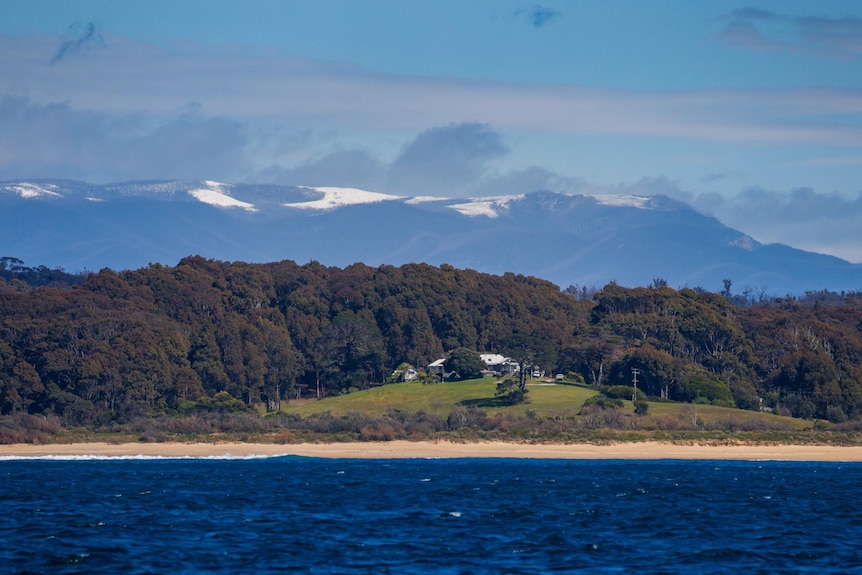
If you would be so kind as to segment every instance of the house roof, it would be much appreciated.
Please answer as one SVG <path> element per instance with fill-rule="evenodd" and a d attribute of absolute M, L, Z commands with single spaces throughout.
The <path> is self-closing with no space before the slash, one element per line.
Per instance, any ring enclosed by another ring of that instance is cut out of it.
<path fill-rule="evenodd" d="M 479 354 L 486 366 L 498 366 L 503 365 L 509 363 L 514 363 L 511 358 L 498 354 L 484 353 L 486 354 Z"/>

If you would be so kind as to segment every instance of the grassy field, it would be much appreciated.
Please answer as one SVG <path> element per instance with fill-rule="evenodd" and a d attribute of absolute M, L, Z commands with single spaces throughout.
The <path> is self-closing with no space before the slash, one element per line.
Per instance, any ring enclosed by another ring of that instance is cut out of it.
<path fill-rule="evenodd" d="M 320 400 L 282 405 L 282 411 L 303 416 L 324 412 L 340 415 L 356 412 L 375 417 L 383 415 L 389 408 L 410 412 L 424 411 L 445 417 L 457 406 L 473 406 L 483 409 L 491 415 L 501 412 L 523 415 L 529 411 L 539 418 L 576 415 L 586 399 L 598 393 L 592 388 L 581 384 L 567 383 L 544 384 L 538 379 L 529 385 L 528 402 L 513 406 L 502 406 L 495 397 L 496 381 L 489 378 L 425 385 L 417 382 L 390 384 L 354 393 Z M 706 405 L 693 405 L 671 402 L 649 402 L 649 416 L 655 418 L 697 418 L 699 426 L 720 422 L 738 422 L 761 420 L 800 430 L 812 427 L 813 422 L 770 414 Z M 633 403 L 626 401 L 624 411 L 633 412 Z"/>
<path fill-rule="evenodd" d="M 795 430 L 809 429 L 814 425 L 813 421 L 781 416 L 773 414 L 755 412 L 731 408 L 708 405 L 694 405 L 671 402 L 650 402 L 649 407 L 649 415 L 655 417 L 685 418 L 695 415 L 701 424 L 709 424 L 718 422 L 760 420 L 786 426 Z"/>
<path fill-rule="evenodd" d="M 530 409 L 541 415 L 576 414 L 585 400 L 597 392 L 587 387 L 574 384 L 529 385 L 528 403 L 512 406 L 502 406 L 495 397 L 496 381 L 489 378 L 424 385 L 416 382 L 409 382 L 386 385 L 350 394 L 297 404 L 282 405 L 282 411 L 305 416 L 314 413 L 329 411 L 334 414 L 358 412 L 378 417 L 390 408 L 413 412 L 422 411 L 446 416 L 457 405 L 468 407 L 472 405 L 492 413 L 502 410 L 516 414 L 524 414 Z"/>

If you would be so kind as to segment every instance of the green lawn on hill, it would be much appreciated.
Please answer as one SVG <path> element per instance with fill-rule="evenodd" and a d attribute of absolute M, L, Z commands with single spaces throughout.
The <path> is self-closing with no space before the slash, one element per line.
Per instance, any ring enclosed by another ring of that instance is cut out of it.
<path fill-rule="evenodd" d="M 810 428 L 814 425 L 814 421 L 782 416 L 768 413 L 763 413 L 732 408 L 707 405 L 697 405 L 675 402 L 649 402 L 649 415 L 655 417 L 664 417 L 678 418 L 689 417 L 696 414 L 697 420 L 703 424 L 708 424 L 720 422 L 736 421 L 740 422 L 755 419 L 774 424 L 783 425 L 795 430 L 801 430 Z M 632 402 L 626 402 L 628 410 Z"/>
<path fill-rule="evenodd" d="M 457 406 L 474 406 L 492 414 L 501 412 L 523 415 L 530 411 L 540 418 L 577 415 L 586 399 L 597 394 L 596 390 L 586 385 L 563 382 L 546 383 L 537 379 L 528 385 L 528 402 L 512 406 L 502 406 L 495 398 L 496 380 L 490 378 L 430 384 L 409 382 L 385 385 L 354 393 L 312 401 L 282 405 L 282 412 L 304 416 L 325 412 L 340 415 L 356 412 L 379 418 L 388 408 L 411 412 L 423 411 L 445 417 Z M 653 418 L 663 417 L 677 419 L 696 417 L 699 426 L 722 422 L 741 422 L 760 420 L 801 430 L 812 427 L 813 421 L 710 405 L 695 405 L 673 402 L 649 402 L 649 416 Z M 633 403 L 625 400 L 623 410 L 628 413 L 633 412 Z"/>
<path fill-rule="evenodd" d="M 375 416 L 382 415 L 389 408 L 412 412 L 423 411 L 446 416 L 456 406 L 475 406 L 491 413 L 503 411 L 521 415 L 531 409 L 541 416 L 557 415 L 562 413 L 575 415 L 588 397 L 595 395 L 596 391 L 588 387 L 574 384 L 555 384 L 545 385 L 536 380 L 534 385 L 529 385 L 528 402 L 513 406 L 501 406 L 495 397 L 496 381 L 493 377 L 463 381 L 428 384 L 409 382 L 385 385 L 358 392 L 315 401 L 282 405 L 282 411 L 303 416 L 328 411 L 336 415 L 357 412 Z"/>

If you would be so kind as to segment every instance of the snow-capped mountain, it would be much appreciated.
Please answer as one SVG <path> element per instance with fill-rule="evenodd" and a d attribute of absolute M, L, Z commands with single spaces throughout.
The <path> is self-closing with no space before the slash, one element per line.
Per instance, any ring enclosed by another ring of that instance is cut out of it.
<path fill-rule="evenodd" d="M 132 182 L 102 185 L 60 180 L 0 182 L 0 256 L 18 257 L 30 265 L 62 267 L 69 271 L 136 268 L 152 263 L 172 264 L 192 253 L 215 259 L 257 262 L 291 259 L 301 263 L 316 260 L 327 265 L 345 266 L 358 261 L 374 265 L 425 261 L 493 273 L 513 272 L 546 278 L 563 287 L 573 284 L 601 286 L 612 279 L 623 285 L 647 285 L 655 278 L 665 278 L 672 287 L 699 286 L 718 291 L 726 277 L 740 290 L 746 287 L 779 295 L 817 289 L 862 290 L 862 267 L 839 259 L 779 245 L 763 245 L 680 202 L 661 196 L 586 196 L 540 191 L 519 195 L 475 198 L 409 197 L 348 188 L 229 184 L 209 181 Z"/>

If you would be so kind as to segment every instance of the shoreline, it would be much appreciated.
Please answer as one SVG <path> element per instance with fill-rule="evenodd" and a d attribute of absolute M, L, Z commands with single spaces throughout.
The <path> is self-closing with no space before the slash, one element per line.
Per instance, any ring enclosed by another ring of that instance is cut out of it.
<path fill-rule="evenodd" d="M 233 442 L 213 443 L 82 443 L 37 445 L 29 444 L 0 445 L 0 458 L 87 457 L 164 457 L 168 458 L 281 456 L 285 455 L 324 458 L 393 459 L 463 458 L 589 459 L 654 460 L 669 459 L 692 460 L 764 460 L 789 461 L 862 462 L 862 446 L 796 445 L 684 445 L 663 442 L 617 443 L 606 445 L 584 444 L 531 444 L 496 442 L 461 443 L 424 441 L 415 442 L 400 440 L 385 442 L 274 444 Z"/>

